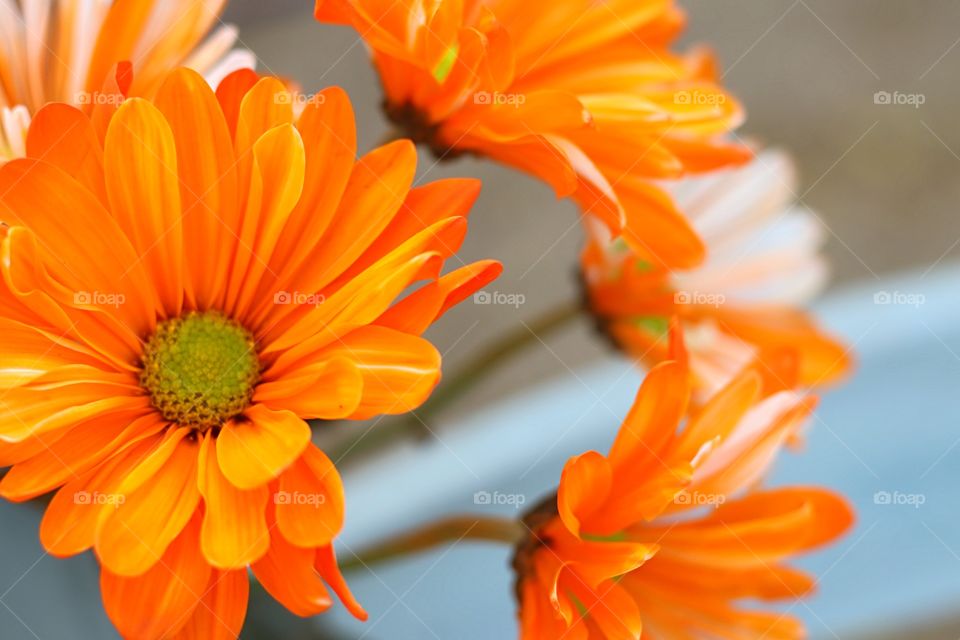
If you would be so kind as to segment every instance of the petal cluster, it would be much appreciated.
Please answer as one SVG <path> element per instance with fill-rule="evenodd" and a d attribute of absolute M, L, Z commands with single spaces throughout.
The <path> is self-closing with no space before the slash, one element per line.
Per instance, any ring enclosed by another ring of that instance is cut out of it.
<path fill-rule="evenodd" d="M 735 639 L 753 637 L 797 638 L 802 636 L 802 626 L 790 616 L 749 608 L 738 602 L 745 599 L 773 600 L 799 598 L 813 589 L 812 579 L 782 564 L 786 559 L 837 538 L 852 525 L 851 510 L 841 498 L 818 488 L 755 489 L 783 445 L 795 436 L 813 407 L 813 401 L 793 391 L 768 389 L 755 369 L 747 368 L 698 410 L 688 408 L 692 387 L 685 357 L 675 351 L 677 359 L 664 362 L 650 371 L 607 456 L 593 451 L 572 458 L 564 468 L 556 498 L 526 518 L 531 537 L 517 552 L 518 592 L 521 604 L 521 637 L 528 640 L 552 637 L 625 639 L 713 637 Z"/>
<path fill-rule="evenodd" d="M 440 378 L 440 353 L 420 335 L 437 317 L 498 275 L 500 264 L 485 260 L 441 273 L 464 239 L 467 213 L 480 188 L 473 180 L 446 180 L 414 187 L 416 160 L 413 144 L 400 140 L 358 158 L 351 103 L 339 88 L 322 91 L 295 117 L 291 97 L 281 81 L 246 70 L 229 75 L 215 93 L 198 73 L 181 68 L 165 76 L 153 101 L 134 97 L 96 106 L 89 115 L 67 104 L 51 104 L 37 112 L 26 139 L 27 157 L 7 162 L 0 174 L 0 389 L 0 466 L 12 466 L 0 482 L 0 495 L 20 502 L 57 489 L 41 525 L 41 542 L 56 557 L 94 550 L 101 564 L 105 610 L 126 638 L 232 638 L 238 634 L 246 608 L 248 567 L 268 592 L 298 616 L 313 615 L 331 607 L 331 589 L 358 618 L 366 615 L 346 589 L 331 547 L 344 522 L 343 487 L 333 462 L 311 442 L 309 419 L 355 419 L 406 412 L 424 402 Z M 179 424 L 158 409 L 141 375 L 145 347 L 160 324 L 197 313 L 227 318 L 250 334 L 259 370 L 248 406 L 218 424 Z"/>
<path fill-rule="evenodd" d="M 622 242 L 612 241 L 606 230 L 591 227 L 588 244 L 580 259 L 589 308 L 613 340 L 631 356 L 652 365 L 668 358 L 667 326 L 671 318 L 680 318 L 690 353 L 690 364 L 702 396 L 717 392 L 742 368 L 754 360 L 794 359 L 798 362 L 797 384 L 806 388 L 831 383 L 843 378 L 853 366 L 848 347 L 823 331 L 803 306 L 823 287 L 829 270 L 820 252 L 824 231 L 816 214 L 794 202 L 795 179 L 791 160 L 781 152 L 765 151 L 743 168 L 717 172 L 671 185 L 677 199 L 708 247 L 708 259 L 696 268 L 670 271 L 642 258 Z"/>
<path fill-rule="evenodd" d="M 317 0 L 316 15 L 320 21 L 353 25 L 371 48 L 385 91 L 387 112 L 403 131 L 432 146 L 442 156 L 464 151 L 485 155 L 547 181 L 561 197 L 572 196 L 590 217 L 596 218 L 648 260 L 673 267 L 696 265 L 704 256 L 704 245 L 670 198 L 652 179 L 672 178 L 746 161 L 749 151 L 728 141 L 726 134 L 740 124 L 743 115 L 737 102 L 718 86 L 711 56 L 701 51 L 677 56 L 669 48 L 683 25 L 684 17 L 670 0 L 571 0 L 535 4 L 522 0 L 411 2 L 388 3 L 377 0 Z"/>

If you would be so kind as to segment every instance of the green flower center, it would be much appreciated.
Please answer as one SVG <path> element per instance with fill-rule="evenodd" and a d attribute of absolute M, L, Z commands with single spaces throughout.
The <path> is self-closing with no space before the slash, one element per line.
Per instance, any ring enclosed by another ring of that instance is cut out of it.
<path fill-rule="evenodd" d="M 253 336 L 242 326 L 218 313 L 210 312 L 191 312 L 183 316 L 161 322 L 145 345 L 140 383 L 149 393 L 153 404 L 164 418 L 181 425 L 207 428 L 220 425 L 241 412 L 250 404 L 255 386 L 259 379 L 260 367 Z"/>

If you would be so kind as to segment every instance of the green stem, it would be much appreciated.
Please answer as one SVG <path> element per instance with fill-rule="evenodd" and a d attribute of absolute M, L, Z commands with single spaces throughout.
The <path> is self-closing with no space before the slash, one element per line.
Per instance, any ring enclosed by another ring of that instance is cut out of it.
<path fill-rule="evenodd" d="M 460 542 L 464 540 L 479 541 L 510 545 L 515 545 L 522 541 L 526 530 L 519 520 L 505 518 L 470 515 L 451 517 L 431 523 L 410 531 L 360 552 L 350 559 L 345 559 L 340 563 L 341 569 L 346 570 L 369 566 L 415 553 L 424 552 L 444 544 Z"/>
<path fill-rule="evenodd" d="M 427 402 L 420 408 L 397 421 L 377 426 L 369 433 L 360 435 L 341 449 L 330 456 L 340 464 L 346 457 L 353 457 L 393 442 L 399 438 L 412 435 L 422 437 L 428 432 L 423 428 L 434 415 L 465 395 L 474 385 L 489 376 L 506 361 L 530 345 L 539 341 L 548 334 L 566 325 L 581 315 L 582 305 L 578 302 L 569 302 L 549 310 L 544 314 L 506 333 L 484 348 L 463 367 L 462 371 L 442 383 Z"/>

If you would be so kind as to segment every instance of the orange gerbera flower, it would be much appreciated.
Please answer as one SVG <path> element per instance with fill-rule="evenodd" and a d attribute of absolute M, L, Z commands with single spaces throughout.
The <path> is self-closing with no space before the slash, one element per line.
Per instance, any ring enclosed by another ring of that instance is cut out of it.
<path fill-rule="evenodd" d="M 838 538 L 852 523 L 852 513 L 843 499 L 818 488 L 797 487 L 744 493 L 761 479 L 784 442 L 793 435 L 811 410 L 814 402 L 788 389 L 765 394 L 757 372 L 746 370 L 683 423 L 691 388 L 686 364 L 671 359 L 650 371 L 608 455 L 591 452 L 572 458 L 564 468 L 557 495 L 525 519 L 531 533 L 516 553 L 522 639 L 533 640 L 548 638 L 606 639 L 649 638 L 801 638 L 802 624 L 784 614 L 746 608 L 736 601 L 751 598 L 764 601 L 802 597 L 814 587 L 813 579 L 782 564 L 787 558 Z"/>
<path fill-rule="evenodd" d="M 352 25 L 370 46 L 385 90 L 387 115 L 407 134 L 432 146 L 440 156 L 466 151 L 491 157 L 549 182 L 560 197 L 570 196 L 649 259 L 673 266 L 691 266 L 702 260 L 703 245 L 668 196 L 649 179 L 670 178 L 740 162 L 750 157 L 746 149 L 728 143 L 723 136 L 741 122 L 742 114 L 737 102 L 717 86 L 713 61 L 703 51 L 680 57 L 668 51 L 685 20 L 671 0 L 578 0 L 534 2 L 527 0 L 446 0 L 399 2 L 388 0 L 317 0 L 316 15 L 320 21 Z"/>
<path fill-rule="evenodd" d="M 478 181 L 450 179 L 412 188 L 417 155 L 409 140 L 382 146 L 357 160 L 352 109 L 344 92 L 333 87 L 318 94 L 295 121 L 290 96 L 280 81 L 243 70 L 227 77 L 215 94 L 199 74 L 182 68 L 165 78 L 154 101 L 128 99 L 109 117 L 103 143 L 88 116 L 66 104 L 50 104 L 37 113 L 27 137 L 27 157 L 0 167 L 0 216 L 10 224 L 2 228 L 0 309 L 0 466 L 13 465 L 0 483 L 0 495 L 20 502 L 59 488 L 42 521 L 41 540 L 51 555 L 68 556 L 93 548 L 102 565 L 102 591 L 107 612 L 125 638 L 234 638 L 242 625 L 246 606 L 248 565 L 267 591 L 298 616 L 314 615 L 330 607 L 329 586 L 359 618 L 365 615 L 342 582 L 331 545 L 344 520 L 344 494 L 335 466 L 312 442 L 308 419 L 352 419 L 410 411 L 425 400 L 440 378 L 441 355 L 420 334 L 440 315 L 500 273 L 499 263 L 471 263 L 439 278 L 442 265 L 461 245 Z M 411 284 L 431 281 L 411 293 Z"/>
<path fill-rule="evenodd" d="M 824 286 L 828 269 L 819 251 L 823 239 L 822 228 L 814 213 L 793 203 L 794 171 L 788 156 L 767 151 L 746 167 L 682 182 L 676 187 L 677 198 L 708 245 L 709 257 L 700 268 L 674 273 L 650 263 L 595 225 L 581 263 L 589 304 L 604 329 L 628 353 L 652 365 L 667 358 L 666 330 L 669 317 L 681 318 L 691 356 L 691 366 L 699 387 L 708 395 L 724 385 L 754 358 L 792 357 L 799 362 L 799 385 L 808 386 L 834 382 L 849 372 L 853 360 L 845 346 L 822 331 L 802 306 Z"/>
<path fill-rule="evenodd" d="M 136 73 L 131 95 L 152 95 L 167 72 L 180 65 L 202 72 L 215 87 L 231 70 L 254 67 L 255 57 L 246 50 L 231 50 L 238 38 L 234 26 L 222 25 L 201 43 L 216 22 L 227 0 L 201 2 L 190 0 L 65 0 L 19 3 L 8 1 L 0 3 L 0 28 L 5 47 L 0 56 L 0 112 L 3 118 L 0 133 L 0 160 L 25 156 L 25 137 L 32 115 L 48 102 L 63 102 L 80 106 L 92 104 L 104 98 L 98 93 L 108 80 L 115 64 L 129 60 Z"/>

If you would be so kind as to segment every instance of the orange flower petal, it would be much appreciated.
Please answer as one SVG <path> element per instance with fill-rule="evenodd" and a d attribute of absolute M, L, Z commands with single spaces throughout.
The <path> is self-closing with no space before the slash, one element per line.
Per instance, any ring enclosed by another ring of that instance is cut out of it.
<path fill-rule="evenodd" d="M 200 75 L 188 69 L 179 69 L 171 74 L 160 88 L 154 103 L 170 124 L 177 151 L 177 166 L 182 207 L 186 274 L 190 294 L 199 309 L 207 309 L 222 301 L 236 234 L 240 227 L 237 190 L 238 186 L 232 140 L 222 111 L 214 93 Z"/>
<path fill-rule="evenodd" d="M 455 305 L 465 300 L 497 278 L 503 271 L 502 264 L 494 260 L 485 260 L 467 265 L 445 275 L 435 282 L 425 285 L 396 304 L 388 310 L 377 320 L 377 324 L 414 335 L 420 335 L 435 321 Z"/>
<path fill-rule="evenodd" d="M 54 556 L 65 557 L 75 555 L 93 547 L 96 539 L 101 512 L 116 509 L 118 488 L 127 476 L 146 459 L 154 454 L 163 441 L 163 436 L 156 434 L 113 456 L 109 460 L 77 478 L 68 481 L 55 495 L 45 512 L 40 528 L 40 539 L 44 547 Z"/>
<path fill-rule="evenodd" d="M 157 289 L 163 312 L 170 317 L 181 312 L 184 279 L 183 270 L 183 238 L 181 204 L 177 170 L 177 154 L 173 134 L 162 113 L 152 103 L 134 97 L 124 102 L 111 120 L 104 145 L 104 172 L 111 211 L 140 257 Z"/>
<path fill-rule="evenodd" d="M 607 459 L 596 451 L 591 451 L 572 458 L 564 465 L 559 486 L 557 502 L 560 516 L 563 522 L 572 534 L 579 536 L 583 533 L 582 527 L 589 524 L 588 519 L 595 510 L 602 506 L 612 487 L 613 471 Z"/>
<path fill-rule="evenodd" d="M 339 474 L 330 459 L 318 448 L 311 444 L 297 461 L 280 476 L 278 490 L 274 497 L 277 525 L 284 538 L 299 547 L 321 547 L 329 545 L 342 528 L 344 515 L 344 493 Z"/>
<path fill-rule="evenodd" d="M 184 627 L 174 636 L 174 640 L 234 640 L 239 636 L 246 616 L 250 585 L 247 569 L 233 571 L 212 570 L 210 580 L 198 605 Z"/>
<path fill-rule="evenodd" d="M 289 371 L 277 379 L 259 384 L 253 400 L 275 410 L 288 410 L 305 419 L 342 419 L 354 413 L 359 405 L 362 397 L 364 380 L 356 363 L 346 356 L 306 364 L 301 368 Z"/>
<path fill-rule="evenodd" d="M 269 491 L 267 485 L 248 490 L 239 490 L 226 479 L 219 467 L 215 438 L 208 433 L 201 447 L 199 462 L 199 489 L 205 505 L 200 541 L 204 557 L 209 564 L 218 569 L 240 569 L 256 561 L 266 553 L 269 545 L 269 535 L 266 522 L 266 511 L 269 498 Z"/>
<path fill-rule="evenodd" d="M 148 335 L 155 323 L 154 284 L 149 280 L 137 252 L 117 223 L 96 198 L 69 175 L 54 166 L 37 160 L 19 159 L 7 163 L 0 168 L 0 216 L 9 223 L 26 226 L 36 234 L 45 254 L 60 258 L 46 261 L 47 269 L 78 296 L 74 302 L 81 304 L 88 299 L 92 302 L 94 294 L 110 295 L 115 304 L 102 308 L 120 319 L 138 335 Z M 69 211 L 85 222 L 81 225 L 71 224 L 63 211 Z"/>
<path fill-rule="evenodd" d="M 253 405 L 241 417 L 226 424 L 217 439 L 217 456 L 220 469 L 228 480 L 237 488 L 247 490 L 262 486 L 277 477 L 297 459 L 309 444 L 311 436 L 309 425 L 290 411 L 274 411 L 262 405 Z"/>
<path fill-rule="evenodd" d="M 70 480 L 80 476 L 115 452 L 157 433 L 166 425 L 153 412 L 142 416 L 142 410 L 133 413 L 121 412 L 91 419 L 72 428 L 63 436 L 48 444 L 33 457 L 12 467 L 0 482 L 0 495 L 11 501 L 27 500 L 48 492 Z"/>
<path fill-rule="evenodd" d="M 197 483 L 197 471 L 199 444 L 188 429 L 176 429 L 169 432 L 163 445 L 150 455 L 118 485 L 117 494 L 122 497 L 115 509 L 101 513 L 101 520 L 95 548 L 98 558 L 107 570 L 118 575 L 133 576 L 144 573 L 159 561 L 172 541 L 181 533 L 195 511 L 200 498 Z"/>
<path fill-rule="evenodd" d="M 368 615 L 350 591 L 337 564 L 334 550 L 332 545 L 317 549 L 315 568 L 324 580 L 337 595 L 347 609 L 353 616 L 362 621 L 367 621 Z"/>
<path fill-rule="evenodd" d="M 351 418 L 360 419 L 382 414 L 396 414 L 408 412 L 423 403 L 440 380 L 441 355 L 431 343 L 417 336 L 412 336 L 385 327 L 367 326 L 351 332 L 322 352 L 321 357 L 350 359 L 356 364 L 363 378 L 362 397 L 359 406 Z"/>
<path fill-rule="evenodd" d="M 74 107 L 61 103 L 51 103 L 40 109 L 33 117 L 26 141 L 26 157 L 38 158 L 55 165 L 66 173 L 73 176 L 103 203 L 107 203 L 103 171 L 103 151 L 95 129 L 87 116 Z"/>
<path fill-rule="evenodd" d="M 315 550 L 297 547 L 286 541 L 278 531 L 271 529 L 271 539 L 269 551 L 264 557 L 252 566 L 253 573 L 267 592 L 294 614 L 301 617 L 308 617 L 324 612 L 332 606 L 332 601 L 320 576 L 314 568 Z"/>
<path fill-rule="evenodd" d="M 140 575 L 126 576 L 111 573 L 105 566 L 101 572 L 101 589 L 105 610 L 118 631 L 126 638 L 169 638 L 186 623 L 200 602 L 210 580 L 211 568 L 205 563 L 198 544 L 199 518 L 195 517 L 171 543 L 152 568 Z"/>

